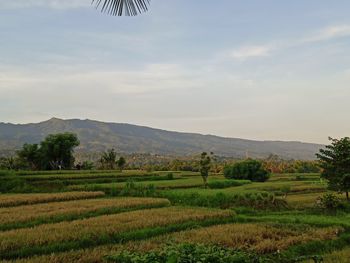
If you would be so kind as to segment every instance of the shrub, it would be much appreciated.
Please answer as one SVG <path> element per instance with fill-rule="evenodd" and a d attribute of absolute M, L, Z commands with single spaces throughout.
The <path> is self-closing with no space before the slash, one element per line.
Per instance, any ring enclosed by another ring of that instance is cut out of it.
<path fill-rule="evenodd" d="M 166 176 L 168 180 L 173 180 L 174 178 L 174 177 L 173 173 L 168 173 Z"/>
<path fill-rule="evenodd" d="M 327 193 L 322 196 L 317 198 L 316 202 L 316 206 L 324 210 L 333 211 L 334 211 L 341 207 L 341 202 L 340 198 L 333 193 Z"/>
<path fill-rule="evenodd" d="M 216 246 L 210 246 L 190 244 L 182 244 L 178 245 L 172 245 L 165 247 L 161 252 L 149 252 L 145 254 L 123 252 L 117 255 L 105 257 L 110 262 L 127 263 L 151 263 L 186 262 L 211 263 L 243 263 L 258 262 L 258 258 L 256 255 L 230 249 L 223 248 Z"/>
<path fill-rule="evenodd" d="M 226 166 L 224 169 L 224 174 L 226 178 L 234 179 L 238 179 L 249 180 L 257 182 L 262 182 L 267 181 L 270 175 L 268 171 L 263 168 L 262 162 L 261 162 L 257 160 L 246 160 L 234 164 L 231 166 Z"/>

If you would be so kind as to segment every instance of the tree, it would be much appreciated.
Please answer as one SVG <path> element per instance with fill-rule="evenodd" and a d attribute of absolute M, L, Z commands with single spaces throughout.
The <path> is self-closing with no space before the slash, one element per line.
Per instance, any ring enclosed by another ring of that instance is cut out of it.
<path fill-rule="evenodd" d="M 62 133 L 58 134 L 52 134 L 47 136 L 44 141 L 40 142 L 40 148 L 42 160 L 42 169 L 71 169 L 74 164 L 74 160 L 73 153 L 75 147 L 79 146 L 80 143 L 78 139 L 76 134 L 70 133 Z"/>
<path fill-rule="evenodd" d="M 117 163 L 117 165 L 120 171 L 121 171 L 123 170 L 126 163 L 126 162 L 125 158 L 121 156 L 116 163 Z"/>
<path fill-rule="evenodd" d="M 235 179 L 251 180 L 252 181 L 262 182 L 266 181 L 269 177 L 269 172 L 263 168 L 262 162 L 255 160 L 249 159 L 244 161 L 238 162 L 230 166 L 226 166 L 224 169 L 224 175 L 226 178 Z"/>
<path fill-rule="evenodd" d="M 21 150 L 18 151 L 17 154 L 19 158 L 29 165 L 30 169 L 35 170 L 37 170 L 41 168 L 41 162 L 43 155 L 41 149 L 40 149 L 38 144 L 24 144 Z"/>
<path fill-rule="evenodd" d="M 103 168 L 109 169 L 110 170 L 114 170 L 117 162 L 117 154 L 115 150 L 114 149 L 110 149 L 102 154 L 101 161 Z"/>
<path fill-rule="evenodd" d="M 143 12 L 147 11 L 151 0 L 92 0 L 92 5 L 93 3 L 96 7 L 96 8 L 101 10 L 101 12 L 107 13 L 107 14 L 115 16 L 121 16 L 125 14 L 127 16 L 135 16 Z"/>
<path fill-rule="evenodd" d="M 326 146 L 325 149 L 320 149 L 320 153 L 316 154 L 321 163 L 321 167 L 323 168 L 322 177 L 328 181 L 328 185 L 329 189 L 340 192 L 341 193 L 345 193 L 347 200 L 349 200 L 350 182 L 350 137 L 346 137 L 341 139 L 337 139 L 329 138 L 331 144 Z"/>
<path fill-rule="evenodd" d="M 203 179 L 204 184 L 205 188 L 207 188 L 208 182 L 209 170 L 210 172 L 211 166 L 211 162 L 212 160 L 211 155 L 210 155 L 205 152 L 204 151 L 201 155 L 200 164 L 199 162 L 200 168 L 200 173 Z"/>

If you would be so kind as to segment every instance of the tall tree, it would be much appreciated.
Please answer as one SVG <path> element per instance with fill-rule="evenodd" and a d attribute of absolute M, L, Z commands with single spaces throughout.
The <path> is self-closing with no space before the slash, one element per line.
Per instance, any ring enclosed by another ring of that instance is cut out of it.
<path fill-rule="evenodd" d="M 46 137 L 45 140 L 40 143 L 40 149 L 42 153 L 43 169 L 71 169 L 74 164 L 74 158 L 73 153 L 75 147 L 79 146 L 80 143 L 78 139 L 76 134 L 70 133 L 62 133 L 58 134 L 53 134 Z"/>
<path fill-rule="evenodd" d="M 350 183 L 350 137 L 346 137 L 341 139 L 337 139 L 329 138 L 331 144 L 326 146 L 325 149 L 321 149 L 317 156 L 321 163 L 321 167 L 323 168 L 322 177 L 326 179 L 328 182 L 329 189 L 337 191 L 346 194 L 347 201 L 349 199 Z"/>
<path fill-rule="evenodd" d="M 116 165 L 117 159 L 117 154 L 115 150 L 113 149 L 111 149 L 103 153 L 101 158 L 101 162 L 104 168 L 111 169 L 109 170 L 114 170 Z"/>
<path fill-rule="evenodd" d="M 37 170 L 41 168 L 41 162 L 43 155 L 41 149 L 40 149 L 38 144 L 24 144 L 22 148 L 22 149 L 17 152 L 18 157 L 26 163 L 27 163 L 32 170 Z"/>
<path fill-rule="evenodd" d="M 207 188 L 208 184 L 209 170 L 210 172 L 211 166 L 211 162 L 212 160 L 211 155 L 213 154 L 209 155 L 208 153 L 204 152 L 201 154 L 201 158 L 199 163 L 200 167 L 200 173 L 202 177 L 204 184 L 205 188 Z"/>
<path fill-rule="evenodd" d="M 126 162 L 125 158 L 121 156 L 118 160 L 117 163 L 117 165 L 120 171 L 123 171 L 124 167 L 126 163 Z"/>
<path fill-rule="evenodd" d="M 124 15 L 129 16 L 135 16 L 141 13 L 148 11 L 148 7 L 150 3 L 151 0 L 92 0 L 92 5 L 93 3 L 96 7 L 96 8 L 101 10 L 101 11 L 114 16 L 120 16 Z"/>

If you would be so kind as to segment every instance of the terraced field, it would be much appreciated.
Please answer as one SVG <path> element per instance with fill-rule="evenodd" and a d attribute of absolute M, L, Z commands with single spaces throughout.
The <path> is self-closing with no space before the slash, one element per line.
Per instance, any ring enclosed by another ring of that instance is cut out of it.
<path fill-rule="evenodd" d="M 315 200 L 326 191 L 325 185 L 316 174 L 304 175 L 275 175 L 266 183 L 228 180 L 219 175 L 212 175 L 209 184 L 209 189 L 204 188 L 200 177 L 192 174 L 169 172 L 150 173 L 130 171 L 121 173 L 111 171 L 102 173 L 72 172 L 52 173 L 2 175 L 1 178 L 11 178 L 26 184 L 25 191 L 32 190 L 38 193 L 22 193 L 16 188 L 0 195 L 0 262 L 84 262 L 88 263 L 105 262 L 153 262 L 151 261 L 129 261 L 133 258 L 150 258 L 172 246 L 190 245 L 201 246 L 209 251 L 216 251 L 220 248 L 225 249 L 225 255 L 230 254 L 242 261 L 227 261 L 229 262 L 314 262 L 309 260 L 316 257 L 324 257 L 324 262 L 349 262 L 350 232 L 350 213 L 345 211 L 337 214 L 323 214 L 315 209 Z M 96 183 L 96 180 L 108 180 L 117 178 L 128 178 L 128 182 Z M 118 261 L 112 260 L 116 256 Z"/>

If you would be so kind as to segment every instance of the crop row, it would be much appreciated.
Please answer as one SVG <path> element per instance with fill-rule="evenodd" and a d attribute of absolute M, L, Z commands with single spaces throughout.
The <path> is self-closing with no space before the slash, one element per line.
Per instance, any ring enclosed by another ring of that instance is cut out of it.
<path fill-rule="evenodd" d="M 135 183 L 135 186 L 146 187 L 151 185 L 157 189 L 174 189 L 181 188 L 179 189 L 202 187 L 203 185 L 203 181 L 201 177 L 197 176 L 197 177 L 186 178 L 173 180 L 155 181 L 152 182 L 150 181 L 139 182 Z M 112 184 L 98 184 L 78 185 L 74 185 L 67 187 L 71 190 L 94 190 L 109 191 L 112 189 L 122 189 L 126 187 L 128 183 L 116 183 Z M 224 179 L 219 177 L 215 177 L 208 180 L 208 186 L 211 188 L 223 188 L 235 186 L 239 186 L 250 183 L 250 181 L 244 180 L 234 180 Z"/>
<path fill-rule="evenodd" d="M 112 199 L 102 199 L 80 200 L 64 202 L 56 202 L 23 206 L 4 208 L 0 208 L 0 230 L 6 230 L 16 228 L 32 226 L 49 222 L 55 222 L 78 219 L 78 218 L 98 215 L 102 213 L 108 214 L 115 213 L 131 209 L 147 208 L 167 206 L 170 204 L 168 200 L 164 199 L 148 198 L 114 198 Z"/>
<path fill-rule="evenodd" d="M 41 203 L 51 202 L 64 201 L 75 200 L 95 198 L 105 196 L 104 192 L 64 192 L 66 193 L 43 194 L 0 194 L 0 207 L 8 207 L 24 205 L 29 205 Z"/>
<path fill-rule="evenodd" d="M 96 263 L 103 262 L 103 256 L 110 254 L 115 254 L 126 250 L 140 252 L 145 252 L 158 249 L 169 243 L 190 243 L 211 245 L 213 244 L 236 249 L 246 250 L 261 254 L 270 253 L 287 249 L 291 246 L 298 244 L 303 244 L 315 240 L 330 240 L 336 238 L 338 233 L 343 229 L 334 227 L 316 229 L 311 227 L 293 228 L 289 230 L 289 226 L 275 226 L 263 224 L 241 224 L 229 224 L 212 226 L 189 230 L 163 235 L 146 240 L 115 245 L 102 246 L 86 250 L 81 250 L 53 255 L 40 256 L 18 261 L 17 263 L 29 263 L 36 262 L 40 263 L 47 262 L 73 262 Z"/>
<path fill-rule="evenodd" d="M 81 248 L 109 243 L 119 242 L 125 239 L 124 233 L 149 228 L 155 232 L 159 227 L 191 221 L 198 222 L 212 219 L 215 220 L 230 218 L 234 215 L 232 211 L 218 210 L 212 210 L 200 208 L 169 207 L 156 209 L 140 210 L 113 215 L 103 216 L 69 222 L 42 225 L 32 228 L 13 230 L 0 233 L 0 254 L 3 259 L 39 253 L 48 253 L 69 250 L 73 248 Z"/>

